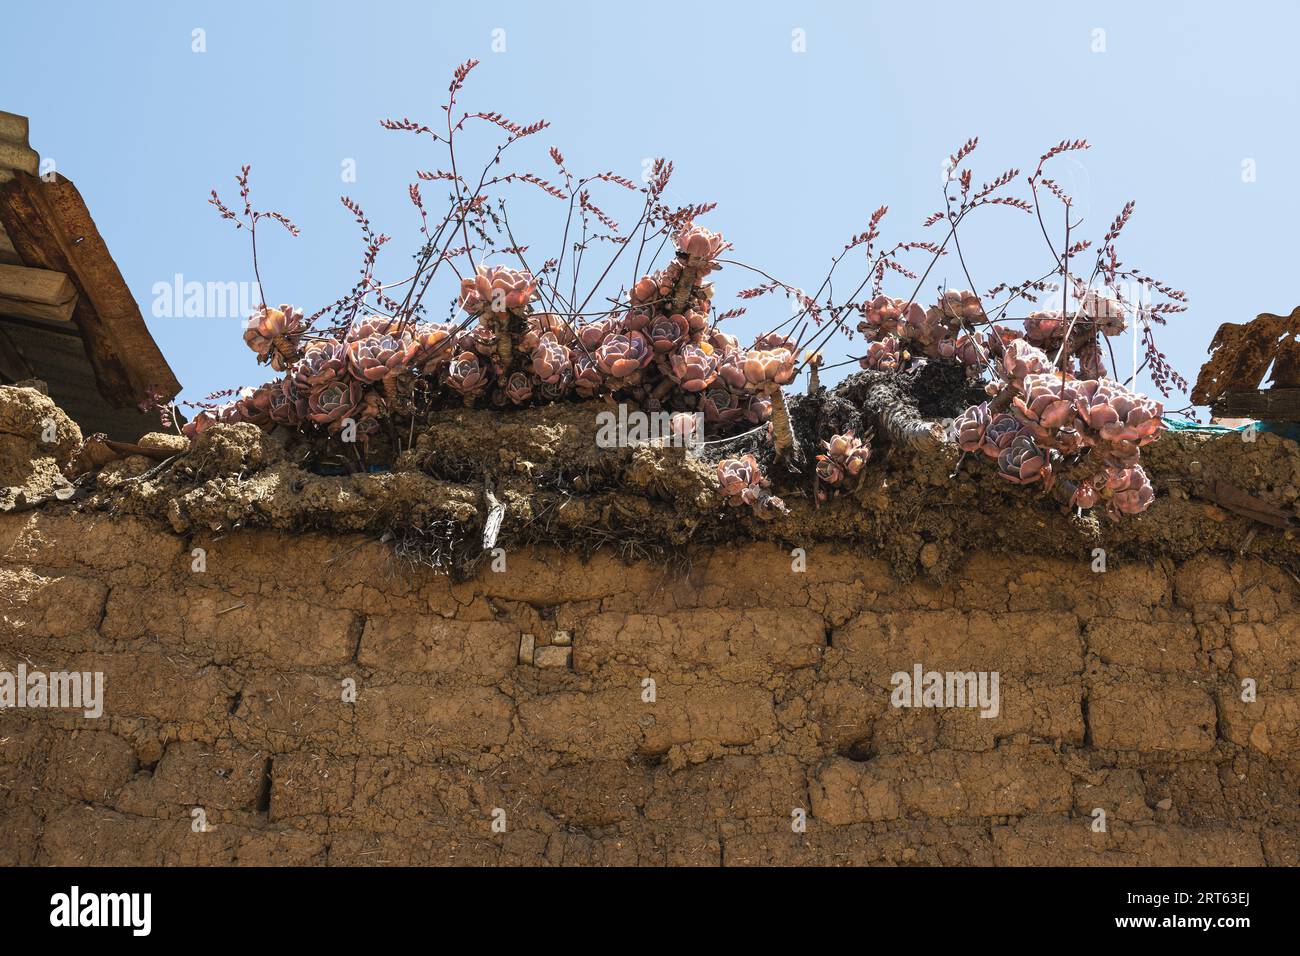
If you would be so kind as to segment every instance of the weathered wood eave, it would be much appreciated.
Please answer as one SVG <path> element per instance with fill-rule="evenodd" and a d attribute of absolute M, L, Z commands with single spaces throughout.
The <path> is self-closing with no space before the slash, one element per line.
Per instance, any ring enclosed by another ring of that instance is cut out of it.
<path fill-rule="evenodd" d="M 0 222 L 24 265 L 67 274 L 78 294 L 72 320 L 78 329 L 101 396 L 114 408 L 126 408 L 146 401 L 151 393 L 166 401 L 180 391 L 180 385 L 148 331 L 140 311 L 74 183 L 56 173 L 49 181 L 24 172 L 14 172 L 8 180 L 0 183 Z"/>

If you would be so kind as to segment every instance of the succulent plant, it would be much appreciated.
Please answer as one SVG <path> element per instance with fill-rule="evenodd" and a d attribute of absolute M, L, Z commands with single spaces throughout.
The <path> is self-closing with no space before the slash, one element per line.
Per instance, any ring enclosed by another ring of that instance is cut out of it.
<path fill-rule="evenodd" d="M 1149 507 L 1154 499 L 1154 490 L 1145 472 L 1139 464 L 1128 468 L 1107 468 L 1105 474 L 1107 481 L 1106 490 L 1108 494 L 1107 510 L 1108 516 L 1115 517 L 1125 514 L 1131 515 L 1141 513 Z"/>
<path fill-rule="evenodd" d="M 290 427 L 298 427 L 307 417 L 307 402 L 293 377 L 286 377 L 276 383 L 269 397 L 269 416 L 272 422 Z"/>
<path fill-rule="evenodd" d="M 750 395 L 745 401 L 744 406 L 746 419 L 751 423 L 757 425 L 769 421 L 772 416 L 773 403 L 769 395 Z"/>
<path fill-rule="evenodd" d="M 649 323 L 646 334 L 654 351 L 660 354 L 667 354 L 682 346 L 686 341 L 691 329 L 687 319 L 681 315 L 658 315 Z"/>
<path fill-rule="evenodd" d="M 595 356 L 579 349 L 573 349 L 572 354 L 572 366 L 573 386 L 579 397 L 590 398 L 604 386 L 604 376 L 596 361 Z"/>
<path fill-rule="evenodd" d="M 253 389 L 243 389 L 240 396 L 235 402 L 235 407 L 241 420 L 263 427 L 269 426 L 271 422 L 270 411 L 271 396 L 272 390 L 276 387 L 276 383 L 268 383 Z"/>
<path fill-rule="evenodd" d="M 870 456 L 870 447 L 854 436 L 853 430 L 834 435 L 822 443 L 826 453 L 817 456 L 816 473 L 821 482 L 829 486 L 836 486 L 846 477 L 856 477 L 860 475 Z M 828 495 L 818 487 L 818 497 L 823 501 Z"/>
<path fill-rule="evenodd" d="M 721 233 L 715 233 L 704 227 L 690 223 L 674 237 L 677 250 L 691 260 L 700 260 L 711 261 L 717 258 L 728 246 Z"/>
<path fill-rule="evenodd" d="M 983 446 L 985 433 L 991 420 L 988 402 L 977 405 L 970 406 L 954 420 L 952 428 L 953 437 L 960 450 L 967 453 L 979 452 Z"/>
<path fill-rule="evenodd" d="M 795 377 L 794 353 L 785 347 L 771 350 L 751 350 L 744 355 L 743 367 L 747 383 L 755 388 L 768 388 L 788 384 Z"/>
<path fill-rule="evenodd" d="M 1021 424 L 1014 415 L 1007 413 L 1000 413 L 993 416 L 985 429 L 983 442 L 981 448 L 987 457 L 997 460 L 1001 454 L 1021 434 Z"/>
<path fill-rule="evenodd" d="M 385 316 L 368 316 L 354 320 L 345 334 L 345 342 L 366 338 L 375 335 L 395 334 L 400 324 L 399 320 Z"/>
<path fill-rule="evenodd" d="M 953 359 L 965 366 L 978 366 L 984 364 L 986 357 L 986 351 L 980 340 L 980 336 L 967 333 L 963 333 L 954 338 L 946 338 L 939 341 L 935 348 L 936 357 L 944 359 Z"/>
<path fill-rule="evenodd" d="M 570 349 L 559 341 L 554 333 L 546 332 L 538 341 L 532 352 L 532 371 L 543 384 L 557 384 L 565 372 L 571 372 L 572 355 Z"/>
<path fill-rule="evenodd" d="M 1033 482 L 1046 480 L 1051 474 L 1051 467 L 1048 453 L 1037 445 L 1030 436 L 1019 435 L 998 456 L 998 472 L 1000 476 L 1016 484 L 1028 484 Z"/>
<path fill-rule="evenodd" d="M 1097 330 L 1108 336 L 1120 335 L 1126 330 L 1127 324 L 1124 306 L 1118 299 L 1106 296 L 1095 290 L 1088 290 L 1081 301 L 1081 310 L 1096 326 Z"/>
<path fill-rule="evenodd" d="M 721 425 L 728 425 L 745 417 L 745 410 L 736 394 L 726 387 L 716 386 L 707 390 L 701 395 L 700 408 L 704 413 L 706 422 Z"/>
<path fill-rule="evenodd" d="M 257 354 L 259 363 L 268 363 L 277 371 L 284 371 L 295 359 L 302 334 L 306 331 L 306 324 L 301 311 L 289 305 L 282 305 L 277 309 L 263 305 L 248 318 L 243 336 L 245 343 Z"/>
<path fill-rule="evenodd" d="M 865 355 L 860 358 L 859 363 L 862 368 L 871 370 L 884 371 L 893 371 L 899 369 L 903 358 L 900 341 L 897 336 L 890 334 L 868 344 Z"/>
<path fill-rule="evenodd" d="M 514 404 L 524 404 L 532 399 L 534 392 L 534 379 L 524 372 L 515 372 L 510 375 L 505 384 L 504 391 L 507 398 Z"/>
<path fill-rule="evenodd" d="M 1028 374 L 1051 372 L 1055 368 L 1052 360 L 1047 354 L 1024 339 L 1015 339 L 1006 345 L 1000 360 L 1000 364 L 1008 384 L 1019 390 L 1023 390 L 1023 381 Z"/>
<path fill-rule="evenodd" d="M 409 338 L 402 364 L 424 375 L 436 375 L 450 360 L 453 354 L 453 328 L 448 325 L 433 323 L 416 325 Z"/>
<path fill-rule="evenodd" d="M 982 321 L 985 317 L 984 311 L 979 298 L 973 291 L 947 289 L 941 297 L 938 306 L 942 314 L 947 318 L 953 318 L 967 322 L 973 322 Z"/>
<path fill-rule="evenodd" d="M 1164 427 L 1161 418 L 1163 407 L 1161 403 L 1131 390 L 1110 378 L 1076 383 L 1075 400 L 1083 441 L 1094 448 L 1104 463 L 1128 468 L 1136 464 L 1139 447 L 1153 441 Z"/>
<path fill-rule="evenodd" d="M 519 348 L 525 352 L 531 353 L 537 346 L 543 336 L 549 334 L 561 345 L 569 346 L 574 342 L 576 337 L 572 328 L 565 319 L 552 313 L 538 313 L 528 316 L 526 324 L 528 329 L 519 341 Z"/>
<path fill-rule="evenodd" d="M 300 391 L 306 393 L 318 386 L 326 384 L 346 375 L 348 366 L 346 346 L 335 338 L 311 342 L 307 344 L 294 370 L 294 378 Z"/>
<path fill-rule="evenodd" d="M 713 357 L 706 348 L 694 345 L 686 345 L 670 356 L 670 377 L 684 391 L 690 393 L 698 393 L 708 388 L 717 379 L 716 364 Z"/>
<path fill-rule="evenodd" d="M 595 351 L 595 359 L 601 370 L 608 376 L 614 379 L 629 379 L 647 365 L 651 360 L 653 353 L 645 336 L 638 332 L 618 333 L 607 336 Z"/>
<path fill-rule="evenodd" d="M 1074 401 L 1077 383 L 1067 378 L 1064 373 L 1033 373 L 1024 378 L 1024 397 L 1015 397 L 1012 403 L 1018 418 L 1027 433 L 1038 442 L 1054 446 L 1054 436 L 1058 430 L 1073 428 L 1077 415 Z"/>
<path fill-rule="evenodd" d="M 577 328 L 577 336 L 579 344 L 589 351 L 593 352 L 598 349 L 605 339 L 619 331 L 619 325 L 613 317 L 608 317 L 587 323 Z"/>
<path fill-rule="evenodd" d="M 363 389 L 361 383 L 355 380 L 335 380 L 314 388 L 308 395 L 308 417 L 317 424 L 328 425 L 354 415 L 362 399 Z"/>
<path fill-rule="evenodd" d="M 889 297 L 882 294 L 877 296 L 861 308 L 864 319 L 858 325 L 858 329 L 869 339 L 874 340 L 889 336 L 895 336 L 900 332 L 904 308 L 907 304 L 905 300 Z"/>
<path fill-rule="evenodd" d="M 447 386 L 460 395 L 466 404 L 471 404 L 483 391 L 489 383 L 489 367 L 478 354 L 466 351 L 459 354 L 449 363 L 444 373 L 445 382 Z"/>
<path fill-rule="evenodd" d="M 1025 339 L 1037 347 L 1046 348 L 1049 344 L 1059 346 L 1064 337 L 1068 322 L 1059 311 L 1042 310 L 1032 312 L 1025 320 Z"/>
<path fill-rule="evenodd" d="M 362 382 L 375 383 L 396 376 L 406 370 L 406 358 L 411 341 L 408 335 L 374 334 L 366 337 L 350 340 L 347 345 L 348 366 L 352 375 Z"/>
<path fill-rule="evenodd" d="M 478 315 L 490 313 L 502 314 L 509 311 L 524 311 L 536 293 L 536 282 L 530 273 L 498 265 L 488 266 L 479 265 L 474 278 L 466 277 L 461 284 L 460 306 L 469 314 Z"/>
<path fill-rule="evenodd" d="M 768 518 L 788 510 L 781 499 L 766 492 L 769 482 L 765 479 L 755 458 L 748 454 L 740 458 L 731 458 L 720 461 L 717 466 L 717 475 L 720 487 L 729 504 L 733 506 L 748 506 L 760 517 Z"/>
<path fill-rule="evenodd" d="M 647 305 L 658 299 L 660 294 L 659 286 L 656 280 L 648 275 L 638 280 L 633 286 L 630 292 L 629 297 L 631 304 L 635 306 Z"/>

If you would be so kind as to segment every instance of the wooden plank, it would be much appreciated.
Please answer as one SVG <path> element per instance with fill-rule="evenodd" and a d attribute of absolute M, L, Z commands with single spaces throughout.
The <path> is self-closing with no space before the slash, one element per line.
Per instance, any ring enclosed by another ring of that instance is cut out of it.
<path fill-rule="evenodd" d="M 0 317 L 13 316 L 41 320 L 51 322 L 68 323 L 72 322 L 77 300 L 75 290 L 73 298 L 64 303 L 51 305 L 46 303 L 18 299 L 0 295 Z"/>
<path fill-rule="evenodd" d="M 1260 420 L 1300 422 L 1300 388 L 1290 387 L 1264 390 L 1231 390 L 1223 393 L 1210 407 L 1215 417 L 1248 417 Z"/>
<path fill-rule="evenodd" d="M 0 227 L 0 263 L 19 265 L 21 264 L 21 260 L 7 234 L 4 232 L 3 227 Z"/>
<path fill-rule="evenodd" d="M 49 270 L 0 264 L 0 298 L 13 299 L 50 305 L 62 305 L 77 297 L 76 288 L 66 274 Z"/>
<path fill-rule="evenodd" d="M 181 387 L 148 331 L 139 308 L 124 281 L 74 184 L 58 174 L 49 182 L 18 172 L 10 181 L 0 184 L 0 221 L 26 265 L 66 273 L 79 293 L 72 317 L 80 332 L 102 396 L 113 406 L 123 408 L 142 402 L 151 390 L 170 399 Z"/>

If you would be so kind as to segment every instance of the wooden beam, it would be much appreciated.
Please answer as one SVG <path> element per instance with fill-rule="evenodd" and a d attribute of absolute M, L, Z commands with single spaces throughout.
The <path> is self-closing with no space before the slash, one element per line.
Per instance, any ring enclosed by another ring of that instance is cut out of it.
<path fill-rule="evenodd" d="M 1225 392 L 1211 404 L 1211 411 L 1217 417 L 1246 417 L 1262 420 L 1300 422 L 1300 386 L 1262 390 L 1237 389 Z"/>
<path fill-rule="evenodd" d="M 36 319 L 48 322 L 69 323 L 73 321 L 77 299 L 74 292 L 74 297 L 65 303 L 53 305 L 0 295 L 0 317 L 9 316 Z"/>
<path fill-rule="evenodd" d="M 49 270 L 0 264 L 0 297 L 49 305 L 61 305 L 75 299 L 77 295 L 76 288 L 66 274 Z"/>
<path fill-rule="evenodd" d="M 0 221 L 26 265 L 67 274 L 79 294 L 72 314 L 95 374 L 100 394 L 114 407 L 122 408 L 142 402 L 152 390 L 165 399 L 174 396 L 181 387 L 149 333 L 140 310 L 74 184 L 57 174 L 49 181 L 18 172 L 11 180 L 0 184 Z"/>

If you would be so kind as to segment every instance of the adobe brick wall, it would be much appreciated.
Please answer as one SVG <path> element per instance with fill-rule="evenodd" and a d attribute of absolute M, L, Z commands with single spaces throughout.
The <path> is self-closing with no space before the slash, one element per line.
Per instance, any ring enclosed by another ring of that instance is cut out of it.
<path fill-rule="evenodd" d="M 553 550 L 510 553 L 505 573 L 485 569 L 468 582 L 401 570 L 376 536 L 246 530 L 184 537 L 143 519 L 43 510 L 0 515 L 0 668 L 104 671 L 107 703 L 99 721 L 50 710 L 0 710 L 0 864 L 19 864 L 913 864 L 1300 864 L 1300 584 L 1287 572 L 1255 558 L 1115 561 L 1104 575 L 1091 572 L 1087 550 L 1054 558 L 973 552 L 944 584 L 901 580 L 862 547 L 809 546 L 806 573 L 792 573 L 788 549 L 772 542 L 694 548 L 689 572 L 598 556 L 586 564 Z M 891 708 L 890 674 L 921 662 L 927 669 L 999 672 L 1002 714 Z M 519 662 L 523 634 L 545 648 L 546 668 Z M 1257 703 L 1239 700 L 1244 677 L 1258 683 Z M 206 549 L 207 571 L 193 573 L 190 552 Z M 792 832 L 792 810 L 806 811 L 806 833 Z M 1091 828 L 1096 807 L 1107 811 L 1106 833 Z M 654 680 L 658 699 L 643 702 L 643 679 Z M 193 831 L 194 808 L 206 814 L 208 832 Z M 358 687 L 355 704 L 342 700 L 346 678 Z M 505 833 L 491 829 L 495 809 L 505 810 Z"/>

